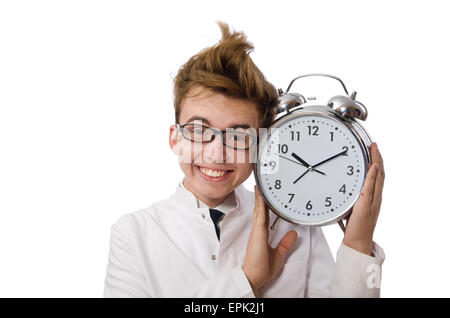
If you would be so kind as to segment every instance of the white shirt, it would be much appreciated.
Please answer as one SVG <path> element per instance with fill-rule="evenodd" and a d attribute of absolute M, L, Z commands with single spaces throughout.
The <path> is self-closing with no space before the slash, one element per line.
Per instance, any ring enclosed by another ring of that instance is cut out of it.
<path fill-rule="evenodd" d="M 220 205 L 215 208 L 225 213 L 221 223 L 220 243 L 217 238 L 214 225 L 209 215 L 209 208 L 184 187 L 181 182 L 172 196 L 151 206 L 123 216 L 111 228 L 110 252 L 104 291 L 104 297 L 255 297 L 242 268 L 251 227 L 254 204 L 254 193 L 247 190 L 241 185 Z M 385 257 L 383 250 L 374 243 L 373 257 L 358 252 L 342 244 L 338 252 L 335 265 L 332 255 L 322 231 L 319 227 L 306 227 L 281 221 L 274 230 L 270 230 L 269 239 L 270 246 L 275 246 L 286 232 L 293 229 L 298 232 L 298 239 L 286 258 L 285 264 L 274 279 L 259 289 L 257 297 L 379 297 L 379 288 L 367 283 L 374 265 L 380 269 Z M 271 224 L 275 217 L 271 211 Z"/>

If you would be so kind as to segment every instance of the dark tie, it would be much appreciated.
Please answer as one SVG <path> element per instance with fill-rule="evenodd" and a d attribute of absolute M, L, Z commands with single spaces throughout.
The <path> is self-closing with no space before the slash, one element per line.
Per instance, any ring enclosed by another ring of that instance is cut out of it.
<path fill-rule="evenodd" d="M 220 229 L 218 225 L 219 220 L 221 219 L 224 214 L 224 213 L 214 209 L 209 209 L 210 213 L 210 216 L 214 224 L 217 237 L 220 242 Z"/>

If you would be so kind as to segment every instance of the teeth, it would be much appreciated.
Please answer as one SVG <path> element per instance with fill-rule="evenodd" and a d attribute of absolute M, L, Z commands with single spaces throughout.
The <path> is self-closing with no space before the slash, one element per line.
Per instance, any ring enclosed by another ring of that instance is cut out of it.
<path fill-rule="evenodd" d="M 201 172 L 206 175 L 212 177 L 220 177 L 225 175 L 226 173 L 226 171 L 224 170 L 213 170 L 201 167 L 199 167 Z"/>

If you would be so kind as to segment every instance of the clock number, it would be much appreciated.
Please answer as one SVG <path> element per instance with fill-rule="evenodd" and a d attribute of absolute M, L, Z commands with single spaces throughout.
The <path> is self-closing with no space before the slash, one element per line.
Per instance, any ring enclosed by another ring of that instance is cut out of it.
<path fill-rule="evenodd" d="M 291 131 L 291 139 L 293 142 L 295 138 L 298 142 L 300 139 L 300 131 Z"/>
<path fill-rule="evenodd" d="M 287 194 L 292 197 L 289 199 L 289 203 L 291 203 L 292 199 L 294 198 L 295 194 L 291 193 L 289 193 Z"/>
<path fill-rule="evenodd" d="M 348 153 L 348 148 L 349 147 L 345 146 L 341 148 L 346 151 L 343 155 L 344 156 L 348 156 L 347 151 Z"/>
<path fill-rule="evenodd" d="M 347 172 L 347 175 L 353 175 L 353 168 L 354 170 L 353 166 L 349 165 L 347 168 L 350 170 Z"/>
<path fill-rule="evenodd" d="M 281 189 L 281 180 L 276 180 L 275 183 L 275 189 Z"/>
<path fill-rule="evenodd" d="M 312 201 L 308 201 L 306 205 L 306 209 L 309 210 L 313 209 L 312 208 L 312 206 L 310 202 Z"/>
<path fill-rule="evenodd" d="M 331 201 L 332 198 L 330 197 L 326 197 L 325 204 L 326 208 L 327 207 L 331 206 L 332 202 Z"/>
<path fill-rule="evenodd" d="M 269 164 L 272 169 L 274 169 L 276 166 L 276 162 L 274 161 L 270 161 Z"/>
<path fill-rule="evenodd" d="M 344 195 L 346 193 L 346 189 L 345 184 L 343 185 L 342 186 L 339 191 L 340 193 L 341 191 Z"/>
<path fill-rule="evenodd" d="M 331 138 L 331 142 L 335 141 L 334 140 L 334 132 L 330 132 Z"/>
<path fill-rule="evenodd" d="M 280 152 L 284 154 L 286 154 L 288 151 L 288 146 L 285 144 L 282 145 L 278 144 L 278 152 Z"/>
<path fill-rule="evenodd" d="M 318 132 L 319 128 L 318 126 L 308 126 L 309 135 L 318 136 Z"/>

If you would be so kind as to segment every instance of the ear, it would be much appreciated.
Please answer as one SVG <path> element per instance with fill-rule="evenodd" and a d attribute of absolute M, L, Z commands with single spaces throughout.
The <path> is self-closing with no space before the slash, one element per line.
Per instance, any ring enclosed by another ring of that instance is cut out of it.
<path fill-rule="evenodd" d="M 179 133 L 176 125 L 172 125 L 170 126 L 169 135 L 169 145 L 172 151 L 175 155 L 179 156 L 180 152 Z"/>

